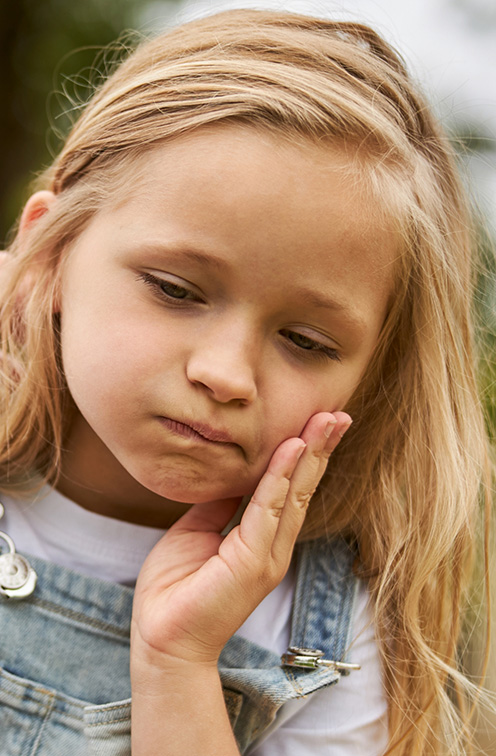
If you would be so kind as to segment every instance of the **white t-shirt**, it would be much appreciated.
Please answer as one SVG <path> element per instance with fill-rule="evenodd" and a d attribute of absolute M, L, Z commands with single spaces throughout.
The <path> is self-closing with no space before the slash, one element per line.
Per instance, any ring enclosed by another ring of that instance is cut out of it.
<path fill-rule="evenodd" d="M 387 704 L 383 687 L 380 658 L 372 624 L 368 595 L 364 584 L 360 584 L 355 608 L 350 655 L 352 661 L 361 664 L 361 670 L 341 678 L 337 684 L 322 689 L 305 698 L 290 701 L 283 706 L 275 721 L 249 751 L 250 756 L 382 756 L 387 744 Z M 165 532 L 160 530 L 116 520 L 88 511 L 51 489 L 45 489 L 34 501 L 18 502 L 4 496 L 5 514 L 0 526 L 14 541 L 17 551 L 35 556 L 88 575 L 132 587 L 147 554 Z M 291 610 L 295 583 L 294 571 L 290 570 L 279 586 L 270 593 L 253 612 L 237 632 L 246 639 L 260 644 L 280 655 L 287 649 L 290 637 Z"/>

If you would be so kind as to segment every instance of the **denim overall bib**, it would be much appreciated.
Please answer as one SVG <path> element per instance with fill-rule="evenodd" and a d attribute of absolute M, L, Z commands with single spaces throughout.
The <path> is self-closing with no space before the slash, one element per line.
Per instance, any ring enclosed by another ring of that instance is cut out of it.
<path fill-rule="evenodd" d="M 38 573 L 38 582 L 34 594 L 24 600 L 0 599 L 0 756 L 130 756 L 129 630 L 133 596 L 132 589 L 84 576 L 56 565 L 32 558 L 31 563 Z M 282 665 L 278 655 L 235 634 L 227 643 L 221 655 L 219 666 L 227 709 L 240 751 L 244 753 L 273 720 L 278 710 L 286 701 L 305 696 L 322 687 L 337 682 L 339 674 L 334 668 L 304 669 Z M 292 619 L 291 645 L 323 650 L 326 659 L 345 661 L 357 584 L 352 569 L 354 554 L 343 541 L 313 541 L 296 547 L 297 577 Z"/>

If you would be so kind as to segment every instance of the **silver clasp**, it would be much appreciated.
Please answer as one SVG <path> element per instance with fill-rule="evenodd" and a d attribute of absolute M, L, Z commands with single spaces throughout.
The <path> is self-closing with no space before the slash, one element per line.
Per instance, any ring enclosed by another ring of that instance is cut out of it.
<path fill-rule="evenodd" d="M 361 665 L 353 663 L 324 659 L 324 652 L 318 649 L 312 649 L 294 646 L 290 646 L 286 652 L 281 656 L 282 665 L 308 669 L 319 669 L 323 667 L 333 669 L 342 674 L 347 674 L 351 671 L 360 669 Z"/>
<path fill-rule="evenodd" d="M 31 595 L 35 588 L 37 580 L 37 576 L 35 571 L 24 557 L 17 553 L 12 538 L 0 530 L 0 541 L 4 541 L 9 551 L 0 552 L 0 596 L 7 598 L 22 599 Z M 4 513 L 4 508 L 0 501 L 0 519 Z"/>

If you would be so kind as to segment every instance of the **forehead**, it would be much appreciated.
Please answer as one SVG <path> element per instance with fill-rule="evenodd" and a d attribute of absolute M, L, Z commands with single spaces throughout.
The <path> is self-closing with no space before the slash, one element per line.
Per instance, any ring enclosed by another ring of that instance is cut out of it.
<path fill-rule="evenodd" d="M 193 203 L 199 226 L 203 230 L 202 210 L 222 216 L 230 213 L 233 236 L 242 221 L 257 212 L 262 220 L 272 220 L 273 237 L 289 235 L 290 229 L 277 223 L 279 219 L 293 217 L 293 225 L 300 228 L 306 210 L 312 213 L 311 225 L 305 229 L 310 242 L 326 232 L 326 226 L 338 223 L 341 230 L 348 238 L 351 234 L 358 245 L 384 247 L 382 240 L 397 233 L 398 224 L 391 211 L 391 197 L 384 198 L 384 186 L 368 180 L 375 167 L 363 148 L 335 141 L 317 142 L 302 137 L 236 124 L 223 124 L 204 127 L 148 150 L 133 160 L 128 169 L 127 180 L 122 182 L 123 189 L 111 194 L 112 209 L 132 204 L 138 213 L 153 214 L 154 210 L 162 211 L 180 195 L 189 199 L 184 212 L 193 231 L 195 224 Z"/>
<path fill-rule="evenodd" d="M 392 289 L 399 247 L 399 236 L 382 199 L 372 191 L 364 162 L 352 148 L 339 144 L 319 144 L 300 138 L 281 137 L 265 131 L 238 125 L 203 128 L 149 150 L 133 164 L 125 196 L 121 195 L 103 215 L 109 235 L 125 237 L 126 242 L 148 249 L 171 246 L 178 250 L 206 252 L 221 262 L 230 260 L 235 270 L 249 265 L 251 282 L 275 296 L 283 285 L 288 293 L 298 282 L 317 292 L 342 290 L 346 297 L 359 299 L 361 293 L 383 305 Z"/>

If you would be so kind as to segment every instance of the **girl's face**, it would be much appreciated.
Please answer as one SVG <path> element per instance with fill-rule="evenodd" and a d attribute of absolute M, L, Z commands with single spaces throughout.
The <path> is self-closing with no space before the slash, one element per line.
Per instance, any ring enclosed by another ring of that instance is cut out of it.
<path fill-rule="evenodd" d="M 77 410 L 64 454 L 64 477 L 68 494 L 72 482 L 128 506 L 124 518 L 159 523 L 145 508 L 159 510 L 162 497 L 175 502 L 199 502 L 252 493 L 275 448 L 286 438 L 299 435 L 313 413 L 343 409 L 358 384 L 375 349 L 392 289 L 397 240 L 377 206 L 350 169 L 344 152 L 301 142 L 291 144 L 244 126 L 206 128 L 144 154 L 135 175 L 129 175 L 128 195 L 96 215 L 69 253 L 62 281 L 61 308 L 63 366 Z"/>

